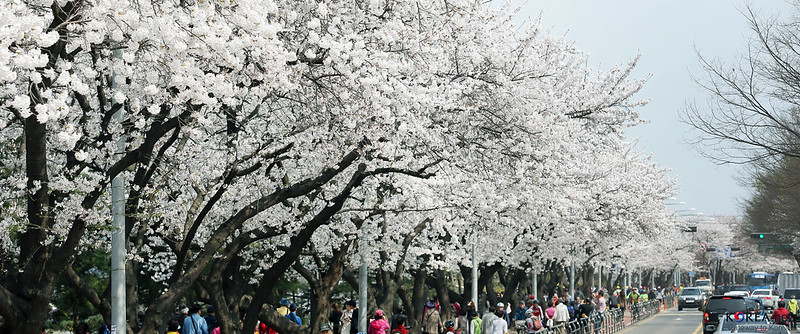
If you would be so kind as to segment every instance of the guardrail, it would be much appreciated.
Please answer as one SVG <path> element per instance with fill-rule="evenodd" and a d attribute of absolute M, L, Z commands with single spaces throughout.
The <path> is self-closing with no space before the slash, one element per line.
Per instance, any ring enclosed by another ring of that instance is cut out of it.
<path fill-rule="evenodd" d="M 597 313 L 590 317 L 578 319 L 573 321 L 537 331 L 529 334 L 607 334 L 620 332 L 626 327 L 648 318 L 658 313 L 663 309 L 675 306 L 675 300 L 674 296 L 666 296 L 661 300 L 654 300 L 645 302 L 630 304 L 628 309 L 625 310 L 617 308 L 607 310 L 601 314 Z M 630 323 L 626 323 L 626 312 L 630 317 Z M 528 334 L 524 331 L 520 331 L 519 334 Z"/>

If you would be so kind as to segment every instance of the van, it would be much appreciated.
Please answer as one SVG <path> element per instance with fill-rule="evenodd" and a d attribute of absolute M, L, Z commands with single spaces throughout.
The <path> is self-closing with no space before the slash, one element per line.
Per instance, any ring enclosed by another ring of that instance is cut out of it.
<path fill-rule="evenodd" d="M 695 281 L 695 286 L 705 291 L 707 295 L 712 295 L 713 291 L 713 285 L 710 279 L 699 279 Z"/>

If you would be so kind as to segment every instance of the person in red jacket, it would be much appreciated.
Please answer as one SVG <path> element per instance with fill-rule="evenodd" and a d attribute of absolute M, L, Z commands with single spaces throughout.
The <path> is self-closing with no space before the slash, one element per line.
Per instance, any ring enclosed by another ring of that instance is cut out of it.
<path fill-rule="evenodd" d="M 789 311 L 785 308 L 786 304 L 785 301 L 779 301 L 777 310 L 776 308 L 771 317 L 777 325 L 778 324 L 789 326 L 791 318 Z"/>

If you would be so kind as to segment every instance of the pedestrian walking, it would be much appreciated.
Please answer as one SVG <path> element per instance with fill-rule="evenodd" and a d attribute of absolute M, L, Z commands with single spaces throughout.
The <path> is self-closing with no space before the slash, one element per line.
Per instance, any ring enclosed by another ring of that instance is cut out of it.
<path fill-rule="evenodd" d="M 333 327 L 331 323 L 323 323 L 319 326 L 320 332 L 320 334 L 332 334 L 333 330 Z"/>
<path fill-rule="evenodd" d="M 486 334 L 491 334 L 494 321 L 498 318 L 496 314 L 496 307 L 490 307 L 487 312 L 483 316 L 481 319 L 481 333 Z"/>
<path fill-rule="evenodd" d="M 401 333 L 403 330 L 407 331 L 409 327 L 408 325 L 409 321 L 408 317 L 405 313 L 405 309 L 401 305 L 397 305 L 392 316 L 390 325 L 393 332 L 396 330 Z"/>
<path fill-rule="evenodd" d="M 598 293 L 597 297 L 597 301 L 595 303 L 595 309 L 598 313 L 602 314 L 606 311 L 606 307 L 605 292 L 601 290 Z"/>
<path fill-rule="evenodd" d="M 339 307 L 339 304 L 334 302 L 331 307 L 331 312 L 328 320 L 328 324 L 332 326 L 332 334 L 340 334 L 341 326 L 341 321 L 342 313 Z"/>
<path fill-rule="evenodd" d="M 526 313 L 527 309 L 524 302 L 520 302 L 517 309 L 515 310 L 514 315 L 515 327 L 518 328 L 522 327 L 525 323 L 527 318 Z"/>
<path fill-rule="evenodd" d="M 184 320 L 182 327 L 182 334 L 210 334 L 205 319 L 200 315 L 202 307 L 199 305 L 193 305 L 189 310 L 189 315 Z"/>
<path fill-rule="evenodd" d="M 373 318 L 368 327 L 368 334 L 389 334 L 388 331 L 391 328 L 382 310 L 379 309 L 374 312 Z"/>
<path fill-rule="evenodd" d="M 491 334 L 508 334 L 508 321 L 503 317 L 508 315 L 502 308 L 498 308 L 494 314 L 498 317 L 494 321 L 492 325 L 492 329 Z"/>
<path fill-rule="evenodd" d="M 540 317 L 535 316 L 532 307 L 526 311 L 526 317 L 525 326 L 528 334 L 532 334 L 542 329 L 543 325 Z"/>
<path fill-rule="evenodd" d="M 182 304 L 178 304 L 175 309 L 175 313 L 171 316 L 169 320 L 176 320 L 179 324 L 179 329 L 180 331 L 185 319 L 188 315 L 189 309 L 186 305 Z M 110 334 L 110 330 L 104 331 L 103 332 L 102 328 L 100 334 Z M 105 327 L 108 328 L 108 326 Z"/>
<path fill-rule="evenodd" d="M 583 304 L 580 305 L 578 311 L 579 317 L 577 318 L 588 318 L 592 316 L 592 315 L 595 311 L 595 307 L 593 304 L 592 300 L 587 298 L 588 299 L 583 300 Z"/>
<path fill-rule="evenodd" d="M 482 334 L 482 319 L 474 309 L 475 308 L 468 308 L 467 312 L 467 316 L 471 319 L 468 334 Z"/>
<path fill-rule="evenodd" d="M 282 298 L 279 302 L 280 305 L 276 310 L 280 315 L 285 317 L 285 316 L 289 314 L 290 312 L 289 308 L 290 304 L 289 300 L 286 298 Z"/>
<path fill-rule="evenodd" d="M 212 305 L 208 305 L 206 310 L 207 314 L 205 318 L 204 318 L 207 324 L 209 331 L 213 333 L 213 332 L 215 328 L 219 327 L 216 316 L 215 315 L 215 310 L 213 306 Z"/>
<path fill-rule="evenodd" d="M 299 326 L 302 326 L 302 320 L 296 313 L 297 309 L 297 305 L 293 303 L 289 304 L 289 309 L 290 313 L 285 316 L 287 318 L 295 323 Z"/>
<path fill-rule="evenodd" d="M 620 307 L 619 296 L 619 291 L 615 290 L 609 298 L 608 303 L 608 308 L 611 309 L 615 309 Z"/>
<path fill-rule="evenodd" d="M 353 311 L 355 307 L 355 301 L 351 300 L 345 302 L 345 309 L 342 313 L 341 320 L 341 334 L 351 334 L 351 325 L 353 317 Z"/>
<path fill-rule="evenodd" d="M 539 306 L 539 301 L 538 299 L 534 299 L 530 308 L 531 313 L 532 311 L 533 316 L 539 318 L 540 320 L 544 318 L 544 313 L 540 305 Z"/>
<path fill-rule="evenodd" d="M 554 326 L 561 326 L 565 326 L 569 319 L 569 313 L 566 304 L 565 300 L 558 300 L 557 304 L 555 308 L 555 313 L 553 319 Z M 564 328 L 562 327 L 561 332 L 564 333 Z"/>
<path fill-rule="evenodd" d="M 555 309 L 554 304 L 552 301 L 548 301 L 547 304 L 548 307 L 545 310 L 545 317 L 546 321 L 545 322 L 545 326 L 549 328 L 553 326 L 553 319 L 555 315 Z"/>
<path fill-rule="evenodd" d="M 470 327 L 470 320 L 468 316 L 468 310 L 465 308 L 460 308 L 458 316 L 456 320 L 457 325 L 456 334 L 471 334 Z"/>
<path fill-rule="evenodd" d="M 180 325 L 176 319 L 171 319 L 168 321 L 167 328 L 167 334 L 180 334 L 179 329 L 180 329 Z"/>
<path fill-rule="evenodd" d="M 436 307 L 436 303 L 434 301 L 430 301 L 425 304 L 426 309 L 423 318 L 423 333 L 430 334 L 439 334 L 442 328 L 442 324 L 439 312 Z"/>

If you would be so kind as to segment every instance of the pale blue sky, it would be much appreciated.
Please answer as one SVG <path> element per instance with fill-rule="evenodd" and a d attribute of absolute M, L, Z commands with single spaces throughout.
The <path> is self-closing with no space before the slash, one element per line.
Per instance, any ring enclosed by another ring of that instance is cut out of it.
<path fill-rule="evenodd" d="M 749 2 L 740 0 L 673 0 L 669 1 L 639 0 L 531 0 L 527 2 L 519 1 L 523 9 L 519 17 L 535 19 L 541 13 L 543 26 L 562 36 L 590 55 L 589 66 L 602 69 L 625 62 L 641 53 L 641 58 L 633 74 L 634 78 L 651 77 L 637 98 L 651 100 L 648 105 L 640 109 L 642 118 L 650 122 L 629 131 L 629 138 L 639 138 L 638 148 L 651 154 L 656 162 L 673 170 L 671 175 L 677 179 L 680 189 L 676 199 L 687 203 L 678 209 L 694 208 L 706 215 L 741 215 L 740 201 L 748 196 L 749 189 L 740 185 L 736 177 L 744 172 L 741 167 L 728 165 L 719 166 L 706 159 L 684 142 L 696 135 L 689 126 L 678 121 L 680 112 L 688 102 L 708 99 L 691 77 L 702 77 L 695 49 L 708 58 L 715 58 L 725 63 L 733 64 L 746 48 L 747 42 L 751 35 L 748 24 L 742 13 L 748 3 L 763 15 L 785 17 L 792 7 L 783 0 Z"/>

